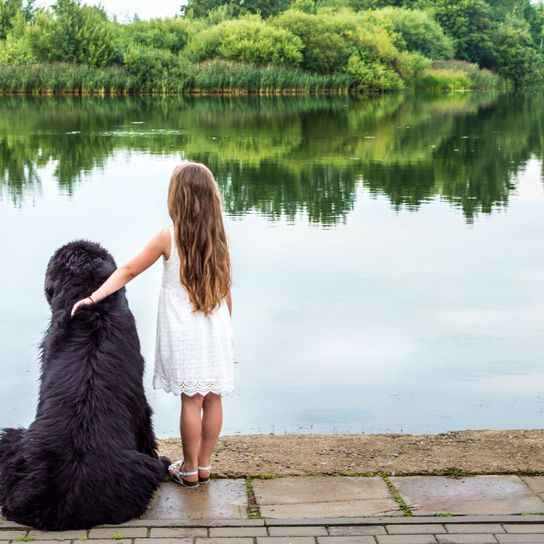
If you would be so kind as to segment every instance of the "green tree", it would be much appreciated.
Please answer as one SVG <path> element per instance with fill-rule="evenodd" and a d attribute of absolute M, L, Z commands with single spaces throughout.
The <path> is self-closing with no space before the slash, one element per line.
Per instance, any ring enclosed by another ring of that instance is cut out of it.
<path fill-rule="evenodd" d="M 271 63 L 276 64 L 299 65 L 302 59 L 301 49 L 303 45 L 300 39 L 287 30 L 269 25 L 256 16 L 252 16 L 236 20 L 223 22 L 199 33 L 194 37 L 188 48 L 187 55 L 193 60 L 199 61 L 214 58 L 221 58 L 259 64 Z"/>
<path fill-rule="evenodd" d="M 34 0 L 26 0 L 24 3 L 23 0 L 0 0 L 0 41 L 6 38 L 10 29 L 13 27 L 13 21 L 18 14 L 21 14 L 26 21 L 30 21 L 33 17 L 35 13 Z"/>
<path fill-rule="evenodd" d="M 181 7 L 181 13 L 186 16 L 196 18 L 206 18 L 211 11 L 225 5 L 231 6 L 233 13 L 237 16 L 248 14 L 259 14 L 264 18 L 278 14 L 288 8 L 290 4 L 290 0 L 188 0 L 187 4 Z"/>
<path fill-rule="evenodd" d="M 432 11 L 435 17 L 447 34 L 453 38 L 455 43 L 455 59 L 475 62 L 482 67 L 493 69 L 496 65 L 496 54 L 492 38 L 494 24 L 490 7 L 484 0 L 434 0 L 432 4 Z"/>
<path fill-rule="evenodd" d="M 113 32 L 113 27 L 102 8 L 81 5 L 79 0 L 58 0 L 52 7 L 53 17 L 44 12 L 38 13 L 35 20 L 27 29 L 27 38 L 34 53 L 41 60 L 70 62 L 98 66 L 104 66 L 112 63 L 118 57 Z"/>
<path fill-rule="evenodd" d="M 307 70 L 322 73 L 331 73 L 344 69 L 351 54 L 347 43 L 327 22 L 328 18 L 289 9 L 274 20 L 274 24 L 289 31 L 301 39 L 303 46 L 302 54 L 303 58 L 301 67 Z"/>
<path fill-rule="evenodd" d="M 392 7 L 392 6 L 368 12 L 367 17 L 372 20 L 387 27 L 393 32 L 397 33 L 401 37 L 395 44 L 401 48 L 419 52 L 432 59 L 453 59 L 454 51 L 452 39 L 446 35 L 438 22 L 427 12 L 420 10 Z"/>
<path fill-rule="evenodd" d="M 495 40 L 498 62 L 498 72 L 504 77 L 511 80 L 517 88 L 526 85 L 536 85 L 544 83 L 544 62 L 542 56 L 535 47 L 530 34 L 528 30 L 504 24 L 501 24 L 495 36 Z"/>
<path fill-rule="evenodd" d="M 174 53 L 180 52 L 188 43 L 190 34 L 190 22 L 182 18 L 172 18 L 168 19 L 153 19 L 149 21 L 140 20 L 124 25 L 119 25 L 119 31 L 122 41 L 125 46 L 131 44 L 158 49 L 166 49 Z"/>

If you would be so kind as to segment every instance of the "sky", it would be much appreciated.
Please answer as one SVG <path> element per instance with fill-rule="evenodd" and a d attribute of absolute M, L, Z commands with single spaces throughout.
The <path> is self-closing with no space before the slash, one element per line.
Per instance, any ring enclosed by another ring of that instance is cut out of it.
<path fill-rule="evenodd" d="M 122 21 L 131 19 L 135 12 L 142 19 L 150 19 L 156 17 L 164 17 L 173 16 L 179 13 L 180 6 L 185 3 L 184 0 L 156 0 L 152 2 L 148 0 L 84 0 L 84 3 L 94 5 L 101 4 L 111 16 L 116 15 Z M 37 0 L 36 5 L 49 6 L 53 4 L 55 0 Z"/>

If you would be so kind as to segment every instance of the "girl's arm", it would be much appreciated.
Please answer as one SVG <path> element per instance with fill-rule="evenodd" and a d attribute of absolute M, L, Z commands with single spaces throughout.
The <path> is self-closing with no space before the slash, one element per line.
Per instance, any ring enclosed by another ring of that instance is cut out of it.
<path fill-rule="evenodd" d="M 117 291 L 123 287 L 129 282 L 156 262 L 161 256 L 170 257 L 165 253 L 170 249 L 169 233 L 167 228 L 154 236 L 139 254 L 127 263 L 116 269 L 102 285 L 88 297 L 77 302 L 72 308 L 71 315 L 73 316 L 79 307 L 83 305 L 95 303 L 103 299 Z"/>

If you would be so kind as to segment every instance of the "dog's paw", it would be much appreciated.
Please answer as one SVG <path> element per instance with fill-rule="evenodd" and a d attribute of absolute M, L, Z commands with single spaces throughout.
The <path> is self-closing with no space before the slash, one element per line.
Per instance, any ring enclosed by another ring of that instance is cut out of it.
<path fill-rule="evenodd" d="M 158 459 L 162 462 L 164 469 L 164 473 L 165 477 L 168 476 L 169 476 L 169 471 L 168 469 L 171 464 L 171 460 L 168 458 L 164 456 L 162 456 Z"/>

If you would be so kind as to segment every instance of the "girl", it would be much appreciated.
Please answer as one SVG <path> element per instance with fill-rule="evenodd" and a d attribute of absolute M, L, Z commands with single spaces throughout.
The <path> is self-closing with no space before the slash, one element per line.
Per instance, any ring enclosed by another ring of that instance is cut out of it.
<path fill-rule="evenodd" d="M 192 488 L 209 481 L 212 453 L 218 440 L 222 424 L 222 393 L 233 391 L 233 362 L 231 316 L 232 309 L 231 294 L 230 260 L 221 211 L 221 198 L 217 184 L 210 170 L 202 164 L 188 162 L 176 167 L 171 176 L 168 194 L 168 209 L 173 225 L 155 235 L 140 254 L 118 269 L 90 296 L 77 302 L 72 309 L 72 316 L 81 305 L 94 304 L 118 290 L 162 257 L 164 266 L 159 302 L 155 366 L 153 386 L 181 396 L 180 428 L 184 460 L 173 463 L 169 468 L 171 477 L 183 486 Z"/>

